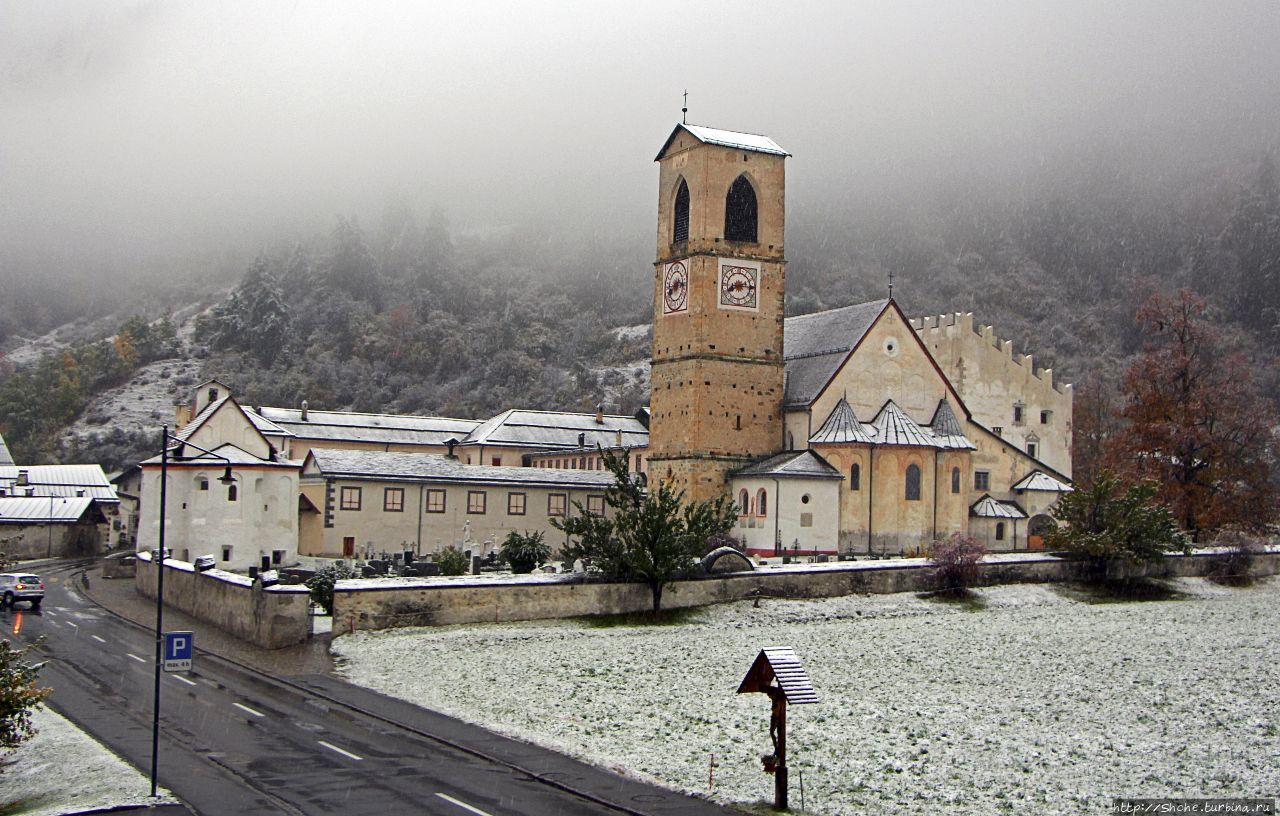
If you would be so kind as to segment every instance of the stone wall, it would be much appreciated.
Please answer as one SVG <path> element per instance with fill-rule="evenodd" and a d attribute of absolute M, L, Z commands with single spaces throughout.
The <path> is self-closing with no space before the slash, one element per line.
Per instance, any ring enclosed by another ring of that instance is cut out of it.
<path fill-rule="evenodd" d="M 273 586 L 265 588 L 247 577 L 215 569 L 197 573 L 191 563 L 170 559 L 165 562 L 164 596 L 166 604 L 262 648 L 276 649 L 304 642 L 310 635 L 308 589 L 300 586 Z M 148 598 L 156 597 L 156 572 L 150 553 L 138 553 L 134 583 L 138 592 Z"/>
<path fill-rule="evenodd" d="M 541 575 L 510 579 L 480 578 L 389 579 L 340 581 L 335 590 L 334 632 L 343 633 L 364 629 L 527 620 L 641 612 L 651 608 L 650 592 L 644 585 L 584 581 L 580 575 Z M 662 606 L 670 609 L 702 606 L 748 598 L 757 592 L 765 598 L 813 598 L 932 590 L 931 564 L 922 559 L 892 561 L 841 562 L 790 568 L 771 568 L 667 585 Z M 986 585 L 1064 581 L 1081 578 L 1081 564 L 1044 555 L 999 556 L 980 565 L 980 583 Z M 1185 577 L 1205 575 L 1214 556 L 1199 554 L 1190 556 L 1170 556 L 1163 561 L 1134 571 L 1152 577 Z M 1257 557 L 1254 574 L 1273 575 L 1280 571 L 1280 551 Z"/>

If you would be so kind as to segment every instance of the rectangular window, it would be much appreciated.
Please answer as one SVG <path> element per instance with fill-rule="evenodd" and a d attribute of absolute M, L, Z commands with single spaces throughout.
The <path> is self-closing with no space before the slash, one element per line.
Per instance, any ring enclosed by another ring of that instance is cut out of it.
<path fill-rule="evenodd" d="M 1048 410 L 1045 410 L 1040 412 L 1040 424 L 1049 424 L 1051 417 L 1052 412 Z"/>
<path fill-rule="evenodd" d="M 510 492 L 508 495 L 508 509 L 507 511 L 509 515 L 526 515 L 526 494 L 522 492 Z"/>
<path fill-rule="evenodd" d="M 1036 443 L 1030 441 L 1027 445 L 1027 454 L 1032 458 L 1036 458 L 1037 456 L 1038 447 Z"/>
<path fill-rule="evenodd" d="M 340 496 L 340 510 L 353 510 L 357 511 L 361 509 L 362 497 L 362 488 L 358 487 L 342 486 Z"/>
<path fill-rule="evenodd" d="M 492 466 L 502 466 L 502 460 L 500 456 L 496 456 L 491 459 Z"/>
<path fill-rule="evenodd" d="M 221 553 L 221 560 L 224 562 L 228 562 L 232 559 L 233 547 L 229 545 L 223 545 Z"/>
<path fill-rule="evenodd" d="M 403 512 L 404 504 L 404 488 L 384 488 L 384 512 Z"/>
<path fill-rule="evenodd" d="M 983 471 L 975 471 L 974 476 L 974 489 L 977 491 L 989 491 L 989 472 Z"/>
<path fill-rule="evenodd" d="M 272 550 L 272 565 L 280 565 L 283 563 L 285 552 L 284 550 Z"/>
<path fill-rule="evenodd" d="M 565 516 L 567 507 L 566 494 L 560 493 L 553 493 L 548 495 L 548 502 L 547 511 L 549 516 Z"/>
<path fill-rule="evenodd" d="M 426 512 L 431 513 L 444 513 L 446 509 L 446 491 L 442 489 L 428 489 L 426 497 Z"/>
<path fill-rule="evenodd" d="M 467 510 L 468 514 L 484 514 L 486 511 L 486 501 L 487 495 L 485 491 L 468 491 L 468 505 Z"/>
<path fill-rule="evenodd" d="M 640 473 L 642 469 L 642 459 L 641 455 L 635 455 L 635 461 L 634 470 L 636 473 Z"/>
<path fill-rule="evenodd" d="M 587 501 L 587 508 L 589 512 L 595 515 L 604 516 L 605 500 L 603 495 L 589 495 Z"/>
<path fill-rule="evenodd" d="M 1024 412 L 1024 406 L 1016 403 L 1013 407 L 1013 421 L 1015 425 L 1019 425 L 1023 424 Z"/>

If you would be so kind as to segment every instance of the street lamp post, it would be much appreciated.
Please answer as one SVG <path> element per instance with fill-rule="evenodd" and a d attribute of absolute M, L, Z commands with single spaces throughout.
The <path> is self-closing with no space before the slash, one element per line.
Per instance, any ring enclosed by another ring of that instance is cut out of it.
<path fill-rule="evenodd" d="M 163 564 L 166 552 L 165 541 L 165 521 L 167 490 L 167 474 L 170 441 L 178 442 L 179 455 L 183 446 L 193 447 L 207 455 L 226 463 L 224 474 L 218 480 L 224 484 L 231 484 L 235 480 L 232 474 L 230 459 L 193 443 L 180 439 L 169 432 L 169 428 L 166 424 L 162 430 L 162 443 L 160 481 L 158 548 L 152 559 L 157 571 L 154 686 L 151 771 L 150 776 L 150 796 L 157 797 L 157 780 L 161 683 L 163 660 L 163 600 L 164 578 Z"/>

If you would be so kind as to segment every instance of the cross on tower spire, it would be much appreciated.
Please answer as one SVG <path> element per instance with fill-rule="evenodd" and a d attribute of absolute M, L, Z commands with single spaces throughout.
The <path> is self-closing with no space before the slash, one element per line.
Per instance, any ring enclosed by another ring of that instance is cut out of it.
<path fill-rule="evenodd" d="M 888 293 L 889 299 L 893 299 L 893 286 L 894 274 L 891 268 L 888 274 Z"/>
<path fill-rule="evenodd" d="M 688 92 L 686 88 L 683 93 L 682 122 L 682 124 L 687 124 L 687 113 L 688 109 L 687 104 Z"/>

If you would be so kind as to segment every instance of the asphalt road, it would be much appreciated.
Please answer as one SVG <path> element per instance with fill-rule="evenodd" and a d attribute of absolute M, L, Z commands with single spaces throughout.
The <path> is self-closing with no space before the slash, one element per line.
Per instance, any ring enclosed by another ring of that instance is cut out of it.
<path fill-rule="evenodd" d="M 441 814 L 445 816 L 503 816 L 507 814 L 653 814 L 661 816 L 698 816 L 731 812 L 702 801 L 632 781 L 570 759 L 326 677 L 270 678 L 226 660 L 198 653 L 192 673 L 162 675 L 159 781 L 199 814 Z M 40 682 L 54 689 L 47 702 L 147 774 L 150 768 L 155 636 L 101 609 L 70 587 L 78 566 L 64 563 L 35 569 L 45 579 L 47 595 L 41 610 L 5 609 L 0 616 L 6 635 L 28 641 L 45 636 Z"/>

